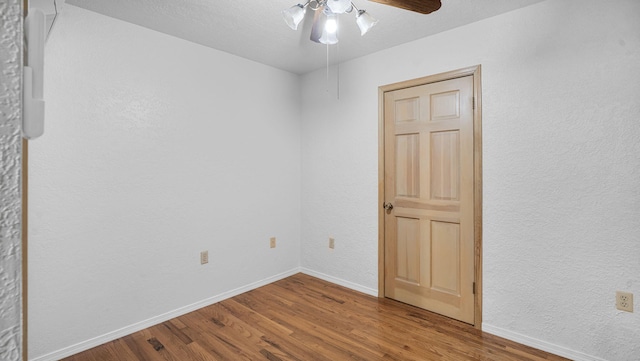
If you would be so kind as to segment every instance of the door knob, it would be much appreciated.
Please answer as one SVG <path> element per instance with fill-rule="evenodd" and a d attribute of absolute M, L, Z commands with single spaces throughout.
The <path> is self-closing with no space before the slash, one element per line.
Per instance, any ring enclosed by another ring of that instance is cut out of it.
<path fill-rule="evenodd" d="M 383 208 L 388 211 L 392 210 L 393 208 L 393 207 L 392 203 L 388 202 L 384 202 L 386 203 L 383 203 Z"/>

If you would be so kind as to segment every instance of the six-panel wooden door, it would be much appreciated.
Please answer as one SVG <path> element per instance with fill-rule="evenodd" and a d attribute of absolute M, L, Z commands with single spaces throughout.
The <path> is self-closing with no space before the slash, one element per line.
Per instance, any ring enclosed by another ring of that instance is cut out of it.
<path fill-rule="evenodd" d="M 384 296 L 474 324 L 474 164 L 473 75 L 460 78 L 437 82 L 384 93 L 384 201 L 387 209 L 384 218 L 384 243 L 385 262 Z"/>

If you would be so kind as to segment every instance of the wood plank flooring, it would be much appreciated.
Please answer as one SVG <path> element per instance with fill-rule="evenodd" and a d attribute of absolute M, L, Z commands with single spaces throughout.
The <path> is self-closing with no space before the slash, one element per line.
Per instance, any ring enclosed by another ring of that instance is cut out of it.
<path fill-rule="evenodd" d="M 225 360 L 298 360 L 302 361 L 373 360 L 405 361 L 432 360 L 562 360 L 566 359 L 484 333 L 463 323 L 391 300 L 372 297 L 302 274 L 298 274 L 288 278 L 204 308 L 67 358 L 65 361 L 111 361 L 139 360 L 156 361 Z"/>

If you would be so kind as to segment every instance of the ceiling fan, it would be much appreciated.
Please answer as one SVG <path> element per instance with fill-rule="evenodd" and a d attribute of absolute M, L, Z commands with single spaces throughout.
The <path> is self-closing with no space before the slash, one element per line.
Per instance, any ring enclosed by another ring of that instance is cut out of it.
<path fill-rule="evenodd" d="M 437 10 L 441 7 L 441 0 L 369 0 L 371 1 L 395 7 L 416 12 L 423 14 L 428 14 Z"/>
<path fill-rule="evenodd" d="M 307 0 L 305 4 L 297 4 L 282 12 L 285 21 L 290 28 L 297 30 L 299 24 L 304 18 L 307 8 L 314 10 L 314 17 L 310 40 L 316 42 L 330 45 L 338 43 L 337 32 L 337 15 L 342 14 L 356 12 L 356 22 L 361 31 L 362 37 L 379 21 L 362 9 L 358 9 L 354 3 L 350 0 Z M 378 3 L 424 14 L 428 14 L 437 10 L 441 7 L 441 0 L 370 0 Z"/>

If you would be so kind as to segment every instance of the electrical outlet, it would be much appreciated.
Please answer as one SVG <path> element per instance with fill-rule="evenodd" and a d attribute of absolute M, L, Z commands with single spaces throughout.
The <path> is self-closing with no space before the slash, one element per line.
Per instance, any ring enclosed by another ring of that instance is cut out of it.
<path fill-rule="evenodd" d="M 633 295 L 634 294 L 625 292 L 617 291 L 616 294 L 616 309 L 628 312 L 633 312 Z"/>
<path fill-rule="evenodd" d="M 202 265 L 203 265 L 208 263 L 208 251 L 202 251 L 200 254 L 200 260 Z"/>
<path fill-rule="evenodd" d="M 271 237 L 270 240 L 270 248 L 276 248 L 276 237 Z"/>
<path fill-rule="evenodd" d="M 335 247 L 335 239 L 331 237 L 329 239 L 329 247 L 330 249 L 334 249 Z"/>

